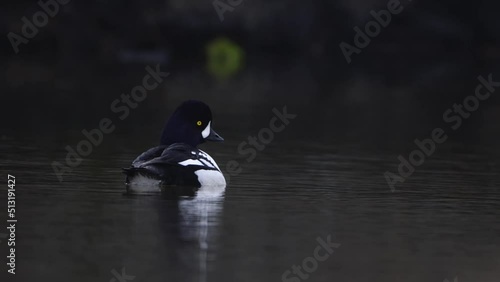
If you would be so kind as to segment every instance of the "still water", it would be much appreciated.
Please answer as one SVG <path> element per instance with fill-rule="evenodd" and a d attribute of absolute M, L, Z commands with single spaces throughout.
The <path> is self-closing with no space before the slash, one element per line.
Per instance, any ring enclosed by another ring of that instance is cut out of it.
<path fill-rule="evenodd" d="M 129 137 L 115 137 L 93 153 L 60 183 L 52 172 L 50 161 L 64 159 L 64 144 L 74 144 L 78 138 L 55 140 L 53 145 L 35 142 L 33 138 L 3 141 L 2 171 L 17 177 L 17 281 L 120 281 L 116 276 L 126 275 L 122 281 L 415 281 L 440 282 L 458 277 L 458 281 L 500 281 L 500 181 L 498 155 L 478 146 L 458 152 L 443 147 L 392 193 L 383 176 L 386 170 L 396 171 L 398 151 L 362 149 L 325 140 L 293 141 L 279 136 L 250 163 L 237 153 L 237 146 L 244 136 L 225 136 L 226 143 L 202 145 L 223 168 L 229 160 L 235 159 L 241 163 L 242 173 L 231 178 L 225 190 L 201 189 L 192 196 L 174 197 L 169 193 L 146 195 L 126 195 L 120 168 L 128 165 L 141 151 L 154 144 L 154 140 L 136 141 Z M 317 251 L 320 241 L 340 244 L 330 253 L 324 248 Z M 294 265 L 300 266 L 304 274 L 293 274 Z M 0 201 L 6 202 L 6 188 L 2 187 Z M 7 252 L 6 245 L 2 244 L 2 262 Z M 1 277 L 7 277 L 3 262 Z M 1 218 L 6 219 L 5 209 L 1 208 Z M 315 259 L 315 251 L 319 253 L 322 261 Z"/>

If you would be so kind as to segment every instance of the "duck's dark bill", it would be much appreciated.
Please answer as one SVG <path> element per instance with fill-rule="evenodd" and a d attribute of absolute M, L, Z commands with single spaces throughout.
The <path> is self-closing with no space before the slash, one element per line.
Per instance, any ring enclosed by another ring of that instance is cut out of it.
<path fill-rule="evenodd" d="M 224 141 L 224 139 L 212 129 L 210 129 L 210 133 L 207 137 L 206 140 L 210 141 L 219 142 Z"/>

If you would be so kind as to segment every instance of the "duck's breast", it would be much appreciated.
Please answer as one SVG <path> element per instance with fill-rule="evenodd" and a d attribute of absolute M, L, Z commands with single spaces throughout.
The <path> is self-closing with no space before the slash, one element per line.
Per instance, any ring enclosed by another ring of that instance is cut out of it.
<path fill-rule="evenodd" d="M 226 184 L 225 178 L 221 172 L 217 170 L 210 170 L 200 169 L 194 172 L 197 176 L 201 186 L 225 186 Z"/>

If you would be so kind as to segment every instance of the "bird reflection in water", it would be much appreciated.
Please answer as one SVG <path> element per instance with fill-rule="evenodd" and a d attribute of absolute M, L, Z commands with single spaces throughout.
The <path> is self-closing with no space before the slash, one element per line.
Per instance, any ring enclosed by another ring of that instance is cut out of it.
<path fill-rule="evenodd" d="M 159 209 L 159 217 L 160 227 L 163 233 L 169 237 L 175 234 L 176 240 L 167 239 L 165 243 L 169 246 L 168 251 L 173 255 L 172 249 L 176 249 L 175 258 L 171 257 L 177 264 L 181 263 L 181 268 L 192 272 L 199 272 L 199 282 L 207 281 L 207 274 L 210 261 L 215 259 L 216 242 L 217 228 L 222 213 L 225 187 L 210 186 L 195 189 L 183 187 L 169 187 L 161 192 L 164 200 Z M 175 246 L 171 246 L 174 241 L 179 242 Z"/>

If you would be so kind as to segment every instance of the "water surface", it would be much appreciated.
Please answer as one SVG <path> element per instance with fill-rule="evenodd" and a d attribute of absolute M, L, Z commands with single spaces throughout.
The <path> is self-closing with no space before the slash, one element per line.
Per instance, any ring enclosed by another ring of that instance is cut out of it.
<path fill-rule="evenodd" d="M 459 281 L 498 281 L 500 260 L 500 197 L 497 153 L 492 149 L 472 146 L 457 151 L 451 142 L 443 147 L 392 193 L 382 174 L 387 170 L 396 171 L 398 151 L 365 149 L 349 144 L 336 144 L 327 140 L 292 141 L 279 136 L 249 164 L 236 150 L 242 136 L 228 135 L 224 144 L 202 145 L 224 168 L 229 159 L 239 161 L 243 172 L 232 177 L 225 191 L 199 190 L 195 196 L 175 197 L 164 194 L 132 196 L 126 195 L 120 168 L 127 165 L 150 141 L 132 141 L 125 145 L 115 145 L 125 137 L 119 136 L 100 147 L 60 183 L 51 170 L 50 161 L 64 159 L 64 146 L 55 145 L 53 151 L 41 150 L 41 145 L 29 138 L 15 142 L 6 140 L 3 145 L 7 150 L 2 159 L 2 171 L 16 175 L 18 196 L 18 252 L 17 277 L 22 281 L 110 281 L 113 277 L 112 270 L 134 276 L 134 281 L 282 281 L 283 273 L 312 255 L 320 238 L 330 239 L 341 245 L 310 274 L 307 281 L 441 281 L 459 276 Z M 1 192 L 0 199 L 5 203 L 6 193 Z"/>

